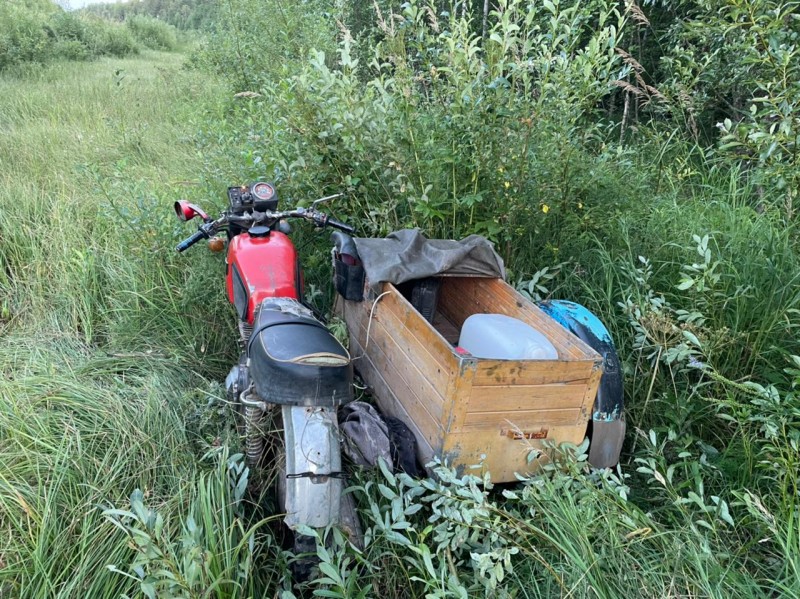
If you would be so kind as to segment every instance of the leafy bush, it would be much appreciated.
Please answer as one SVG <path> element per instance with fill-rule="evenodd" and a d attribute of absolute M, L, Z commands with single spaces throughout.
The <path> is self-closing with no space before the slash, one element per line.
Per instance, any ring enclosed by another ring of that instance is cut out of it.
<path fill-rule="evenodd" d="M 92 29 L 92 33 L 91 44 L 95 55 L 122 57 L 138 54 L 140 46 L 128 28 L 122 25 L 99 20 L 94 20 L 98 25 Z"/>
<path fill-rule="evenodd" d="M 381 234 L 402 226 L 419 226 L 432 236 L 451 237 L 480 232 L 498 243 L 507 260 L 537 253 L 541 229 L 560 214 L 570 219 L 590 206 L 614 204 L 627 195 L 618 153 L 609 151 L 600 141 L 608 126 L 597 108 L 602 98 L 616 88 L 614 84 L 628 70 L 615 51 L 623 19 L 611 2 L 574 2 L 548 8 L 513 0 L 499 3 L 484 41 L 462 12 L 440 16 L 422 2 L 408 2 L 400 15 L 381 15 L 381 41 L 374 49 L 372 62 L 362 65 L 354 41 L 344 34 L 336 60 L 317 50 L 308 61 L 276 74 L 279 61 L 249 79 L 267 81 L 258 89 L 265 97 L 241 108 L 255 121 L 257 140 L 270 137 L 270 144 L 244 142 L 243 152 L 254 172 L 265 169 L 299 198 L 332 189 L 349 191 L 349 212 L 359 215 L 359 225 L 366 234 Z M 248 80 L 245 75 L 260 66 L 233 58 L 226 65 L 239 86 Z M 242 77 L 231 65 L 243 64 Z"/>
<path fill-rule="evenodd" d="M 49 49 L 50 39 L 42 25 L 40 14 L 30 11 L 14 3 L 0 4 L 0 22 L 3 26 L 0 30 L 0 71 L 14 65 L 27 62 L 43 62 L 49 58 Z"/>
<path fill-rule="evenodd" d="M 335 48 L 336 27 L 333 20 L 338 3 L 333 0 L 309 0 L 288 3 L 275 0 L 230 0 L 219 13 L 219 21 L 202 50 L 195 58 L 195 62 L 219 73 L 225 74 L 240 91 L 254 90 L 266 85 L 273 85 L 285 78 L 292 76 L 298 63 L 306 57 L 311 48 L 322 50 Z"/>
<path fill-rule="evenodd" d="M 177 34 L 174 27 L 158 19 L 145 16 L 132 16 L 125 21 L 125 25 L 130 31 L 138 42 L 151 49 L 168 51 L 176 49 L 178 45 Z"/>
<path fill-rule="evenodd" d="M 93 17 L 82 16 L 61 10 L 53 4 L 47 4 L 45 9 L 41 5 L 13 2 L 0 7 L 0 20 L 5 24 L 0 33 L 0 70 L 27 63 L 45 63 L 55 60 L 85 60 L 99 56 L 108 55 L 122 57 L 138 53 L 139 47 L 132 35 L 121 25 Z"/>

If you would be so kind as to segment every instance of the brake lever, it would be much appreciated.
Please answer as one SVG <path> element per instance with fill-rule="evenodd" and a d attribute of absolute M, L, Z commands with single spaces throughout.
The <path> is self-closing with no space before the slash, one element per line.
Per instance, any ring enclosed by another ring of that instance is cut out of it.
<path fill-rule="evenodd" d="M 323 203 L 342 197 L 341 193 L 328 196 L 316 200 L 312 202 L 311 209 L 314 210 L 317 205 Z"/>

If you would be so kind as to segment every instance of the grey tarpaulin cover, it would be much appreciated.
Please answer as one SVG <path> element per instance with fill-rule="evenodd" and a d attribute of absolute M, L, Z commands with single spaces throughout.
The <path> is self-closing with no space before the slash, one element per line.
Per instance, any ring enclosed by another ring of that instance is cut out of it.
<path fill-rule="evenodd" d="M 493 246 L 487 239 L 478 235 L 471 235 L 460 241 L 450 240 L 428 239 L 417 229 L 405 229 L 391 233 L 385 238 L 356 238 L 355 243 L 370 286 L 382 282 L 389 282 L 396 284 L 437 275 L 466 276 L 474 276 L 494 278 L 505 278 L 503 259 L 494 251 Z"/>

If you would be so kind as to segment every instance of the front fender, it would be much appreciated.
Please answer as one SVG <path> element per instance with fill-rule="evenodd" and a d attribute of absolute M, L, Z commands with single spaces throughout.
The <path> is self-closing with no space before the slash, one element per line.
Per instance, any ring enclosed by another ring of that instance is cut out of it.
<path fill-rule="evenodd" d="M 609 332 L 600 320 L 585 307 L 576 303 L 562 300 L 550 300 L 538 304 L 542 310 L 600 354 L 603 359 L 603 372 L 592 411 L 592 431 L 590 445 L 589 462 L 597 468 L 613 467 L 618 462 L 625 433 L 624 404 L 624 391 L 621 365 Z"/>
<path fill-rule="evenodd" d="M 309 407 L 285 405 L 282 409 L 286 457 L 285 480 L 285 523 L 292 531 L 300 524 L 315 528 L 322 528 L 339 523 L 342 491 L 343 486 L 339 428 L 335 408 L 321 407 Z"/>

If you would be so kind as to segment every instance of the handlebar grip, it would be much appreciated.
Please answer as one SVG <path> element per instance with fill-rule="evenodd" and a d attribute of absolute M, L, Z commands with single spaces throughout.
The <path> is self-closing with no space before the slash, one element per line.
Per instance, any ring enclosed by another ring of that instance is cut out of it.
<path fill-rule="evenodd" d="M 330 226 L 345 232 L 351 234 L 355 232 L 355 227 L 331 218 L 327 218 L 326 225 Z"/>
<path fill-rule="evenodd" d="M 199 229 L 194 234 L 183 241 L 177 245 L 176 249 L 178 252 L 182 252 L 186 250 L 193 245 L 203 239 L 209 237 L 203 230 Z"/>

